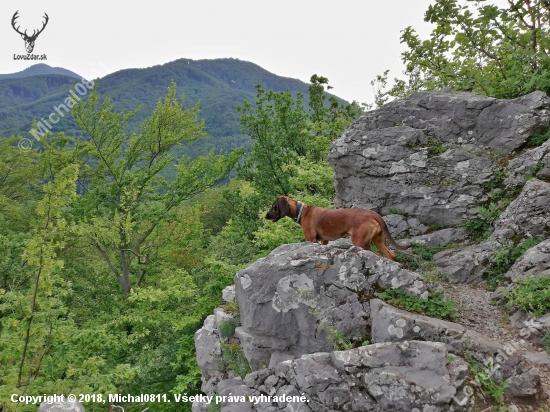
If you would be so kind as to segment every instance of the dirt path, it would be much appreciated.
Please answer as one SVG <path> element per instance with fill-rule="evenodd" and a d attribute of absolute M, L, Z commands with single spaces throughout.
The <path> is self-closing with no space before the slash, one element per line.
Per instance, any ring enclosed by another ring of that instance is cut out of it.
<path fill-rule="evenodd" d="M 506 309 L 500 306 L 491 305 L 491 293 L 483 288 L 464 284 L 452 284 L 440 281 L 444 289 L 447 299 L 456 302 L 457 318 L 455 322 L 480 333 L 489 338 L 504 345 L 510 344 L 520 352 L 518 353 L 545 351 L 542 347 L 532 342 L 522 339 L 517 330 L 512 328 Z M 542 365 L 529 362 L 539 370 L 544 391 L 550 395 L 550 365 Z M 527 403 L 523 405 L 518 405 L 519 411 L 546 411 L 550 409 L 543 409 L 539 406 Z M 548 407 L 550 407 L 550 400 L 546 400 Z M 487 411 L 491 411 L 490 407 Z"/>

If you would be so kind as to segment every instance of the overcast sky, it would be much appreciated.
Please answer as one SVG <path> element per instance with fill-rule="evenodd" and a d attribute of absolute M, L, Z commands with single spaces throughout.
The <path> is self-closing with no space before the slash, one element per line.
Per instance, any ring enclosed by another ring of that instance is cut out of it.
<path fill-rule="evenodd" d="M 390 75 L 400 75 L 403 69 L 400 55 L 404 48 L 399 41 L 401 30 L 410 25 L 425 37 L 430 33 L 430 26 L 423 21 L 424 12 L 433 0 L 399 0 L 323 1 L 283 0 L 273 1 L 249 0 L 195 0 L 134 2 L 107 0 L 84 1 L 50 0 L 35 1 L 0 0 L 0 73 L 12 73 L 29 67 L 33 62 L 14 60 L 14 54 L 26 54 L 23 41 L 11 26 L 12 15 L 18 10 L 21 29 L 29 33 L 41 27 L 43 12 L 47 13 L 50 19 L 45 31 L 38 36 L 33 54 L 47 54 L 46 64 L 66 68 L 88 78 L 100 77 L 122 69 L 151 67 L 181 58 L 204 59 L 231 57 L 252 62 L 278 75 L 300 79 L 307 82 L 313 73 L 328 77 L 336 95 L 351 101 L 370 102 L 373 94 L 370 81 L 386 69 L 391 69 Z"/>

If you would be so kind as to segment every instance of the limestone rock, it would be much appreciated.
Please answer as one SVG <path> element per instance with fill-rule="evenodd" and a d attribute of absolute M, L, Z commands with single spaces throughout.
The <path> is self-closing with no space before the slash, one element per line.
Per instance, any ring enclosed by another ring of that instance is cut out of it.
<path fill-rule="evenodd" d="M 538 244 L 526 251 L 520 259 L 505 273 L 505 277 L 509 279 L 513 283 L 530 276 L 539 275 L 550 277 L 550 238 Z"/>
<path fill-rule="evenodd" d="M 404 99 L 393 101 L 376 110 L 366 112 L 333 144 L 328 160 L 335 171 L 336 205 L 340 207 L 362 207 L 386 214 L 392 209 L 399 209 L 409 218 L 416 218 L 424 225 L 460 226 L 462 222 L 477 216 L 477 208 L 488 200 L 488 190 L 481 185 L 490 181 L 499 167 L 489 150 L 509 154 L 522 147 L 528 138 L 540 132 L 550 124 L 549 108 L 550 100 L 543 92 L 537 92 L 512 100 L 502 100 L 466 93 L 417 92 Z M 540 152 L 531 157 L 543 156 Z"/>
<path fill-rule="evenodd" d="M 229 286 L 228 286 L 222 290 L 222 296 L 223 300 L 229 303 L 234 301 L 235 299 L 235 285 L 231 285 Z"/>
<path fill-rule="evenodd" d="M 513 189 L 524 185 L 528 178 L 535 177 L 541 180 L 550 181 L 550 139 L 540 146 L 527 150 L 526 151 L 510 161 L 508 165 L 509 174 L 504 181 L 507 189 Z"/>
<path fill-rule="evenodd" d="M 467 233 L 465 229 L 461 228 L 447 228 L 438 230 L 428 234 L 417 236 L 415 236 L 410 239 L 411 243 L 421 245 L 428 247 L 445 246 L 452 243 L 464 241 L 467 237 Z"/>
<path fill-rule="evenodd" d="M 274 368 L 266 369 L 248 374 L 244 381 L 252 396 L 273 394 L 278 397 L 282 395 L 298 397 L 303 394 L 307 401 L 275 402 L 265 402 L 254 404 L 254 411 L 327 411 L 344 410 L 381 412 L 392 411 L 464 411 L 472 404 L 468 401 L 460 406 L 463 396 L 458 395 L 465 383 L 468 369 L 465 361 L 456 358 L 451 361 L 447 360 L 448 353 L 443 343 L 411 341 L 407 342 L 374 344 L 351 350 L 309 354 L 294 360 L 280 363 Z M 224 390 L 245 392 L 240 384 Z M 247 409 L 234 409 L 238 411 Z"/>
<path fill-rule="evenodd" d="M 52 403 L 42 402 L 39 407 L 37 412 L 86 412 L 83 406 L 80 402 L 76 401 L 72 402 L 68 400 L 64 402 L 54 402 Z"/>
<path fill-rule="evenodd" d="M 514 396 L 529 396 L 542 392 L 539 371 L 530 367 L 524 358 L 511 346 L 505 346 L 497 342 L 489 340 L 484 336 L 472 330 L 468 330 L 459 324 L 412 313 L 398 309 L 378 299 L 373 299 L 371 302 L 372 342 L 396 342 L 412 340 L 421 340 L 444 343 L 449 351 L 464 357 L 466 350 L 470 351 L 481 370 L 485 370 L 488 364 L 494 365 L 489 371 L 495 380 L 499 382 L 506 380 L 510 383 L 507 393 Z"/>
<path fill-rule="evenodd" d="M 440 252 L 434 256 L 434 260 L 439 270 L 446 275 L 450 282 L 457 283 L 475 283 L 480 282 L 496 251 L 504 247 L 513 246 L 514 241 L 519 243 L 519 239 L 523 239 L 531 237 L 546 238 L 550 237 L 550 184 L 537 179 L 531 179 L 525 185 L 521 193 L 493 223 L 495 231 L 485 242 L 456 251 L 450 250 Z M 546 250 L 543 245 L 540 249 L 536 249 L 524 266 L 517 265 L 518 271 L 532 264 L 534 258 L 544 261 L 545 257 L 541 255 Z M 544 264 L 536 269 L 544 270 Z"/>
<path fill-rule="evenodd" d="M 271 361 L 268 351 L 275 351 L 296 357 L 308 353 L 333 350 L 332 335 L 336 332 L 342 333 L 352 341 L 361 342 L 369 338 L 369 297 L 380 290 L 389 288 L 398 289 L 416 296 L 428 296 L 429 292 L 422 276 L 402 268 L 400 264 L 377 256 L 373 253 L 341 241 L 326 246 L 309 243 L 283 245 L 273 250 L 271 254 L 237 273 L 235 277 L 236 297 L 240 309 L 242 332 L 248 334 L 249 338 L 242 338 L 245 355 L 255 370 L 263 361 L 267 367 Z"/>
<path fill-rule="evenodd" d="M 218 332 L 215 323 L 215 315 L 210 315 L 205 320 L 202 328 L 197 331 L 194 336 L 196 351 L 197 363 L 202 372 L 203 377 L 203 381 L 207 381 L 213 377 L 221 377 L 223 368 L 223 365 L 221 359 L 221 349 Z"/>

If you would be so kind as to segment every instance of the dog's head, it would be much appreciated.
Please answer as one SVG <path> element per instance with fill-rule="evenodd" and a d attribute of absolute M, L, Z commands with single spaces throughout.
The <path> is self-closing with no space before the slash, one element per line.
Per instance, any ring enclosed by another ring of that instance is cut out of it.
<path fill-rule="evenodd" d="M 284 217 L 289 215 L 290 208 L 288 198 L 285 196 L 279 196 L 275 201 L 270 209 L 264 218 L 271 220 L 272 222 L 276 222 L 280 219 Z"/>

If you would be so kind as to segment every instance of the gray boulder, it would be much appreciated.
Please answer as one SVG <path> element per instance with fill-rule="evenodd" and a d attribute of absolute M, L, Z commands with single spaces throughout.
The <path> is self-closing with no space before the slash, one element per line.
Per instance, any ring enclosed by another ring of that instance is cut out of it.
<path fill-rule="evenodd" d="M 528 179 L 532 177 L 535 177 L 541 180 L 550 180 L 550 139 L 540 146 L 527 150 L 509 162 L 508 167 L 509 175 L 505 178 L 504 183 L 507 189 L 514 189 L 523 186 Z"/>
<path fill-rule="evenodd" d="M 526 251 L 522 257 L 505 273 L 505 277 L 510 280 L 510 282 L 515 283 L 521 280 L 534 275 L 550 277 L 550 239 L 547 239 Z"/>
<path fill-rule="evenodd" d="M 465 328 L 459 324 L 412 313 L 398 309 L 378 299 L 372 299 L 371 304 L 372 334 L 372 342 L 396 342 L 412 340 L 421 340 L 444 343 L 448 351 L 464 357 L 467 351 L 471 352 L 471 356 L 478 364 L 480 370 L 486 370 L 488 365 L 493 365 L 488 371 L 497 382 L 508 380 L 507 393 L 514 396 L 529 396 L 537 394 L 542 391 L 539 373 L 537 369 L 530 367 L 525 358 L 519 354 L 513 346 L 505 346 L 497 342 L 492 341 L 477 332 Z"/>
<path fill-rule="evenodd" d="M 464 411 L 473 403 L 462 394 L 468 375 L 467 363 L 457 358 L 449 360 L 445 345 L 441 343 L 411 341 L 409 342 L 374 344 L 350 350 L 304 355 L 298 359 L 280 363 L 274 368 L 257 371 L 247 375 L 244 381 L 250 391 L 250 396 L 278 396 L 276 401 L 272 398 L 255 404 L 253 410 L 262 411 L 334 411 L 338 410 L 383 412 L 392 411 Z M 245 390 L 239 385 L 224 390 Z M 293 398 L 279 399 L 282 395 Z"/>
<path fill-rule="evenodd" d="M 362 342 L 370 338 L 369 323 L 369 298 L 378 291 L 389 288 L 399 289 L 413 295 L 427 297 L 429 293 L 422 276 L 402 268 L 400 264 L 377 256 L 373 253 L 351 245 L 349 242 L 341 241 L 326 246 L 310 243 L 283 245 L 277 248 L 266 257 L 255 262 L 247 268 L 237 273 L 235 277 L 236 297 L 240 309 L 241 333 L 250 336 L 240 341 L 244 342 L 244 353 L 254 370 L 261 365 L 269 366 L 271 359 L 270 352 L 278 351 L 278 356 L 283 354 L 295 357 L 308 353 L 333 350 L 335 337 L 339 332 L 354 342 Z"/>
<path fill-rule="evenodd" d="M 197 331 L 194 336 L 194 340 L 196 349 L 196 356 L 198 365 L 203 373 L 203 377 L 207 379 L 211 378 L 213 376 L 219 376 L 222 369 L 223 371 L 223 364 L 221 360 L 221 348 L 214 315 L 210 315 L 205 320 L 202 328 Z"/>
<path fill-rule="evenodd" d="M 231 286 L 228 286 L 222 290 L 222 297 L 224 301 L 229 302 L 229 303 L 234 301 L 235 299 L 235 286 L 233 285 L 229 285 Z"/>
<path fill-rule="evenodd" d="M 428 247 L 442 246 L 446 246 L 452 243 L 461 242 L 467 239 L 467 231 L 462 228 L 448 228 L 444 229 L 438 230 L 428 234 L 417 236 L 410 238 L 411 243 Z"/>
<path fill-rule="evenodd" d="M 76 401 L 71 401 L 67 400 L 63 402 L 56 402 L 50 403 L 46 402 L 42 402 L 39 407 L 37 412 L 86 412 L 83 406 L 80 402 Z"/>
<path fill-rule="evenodd" d="M 535 179 L 531 179 L 525 185 L 521 193 L 493 223 L 495 230 L 485 242 L 459 250 L 446 250 L 434 255 L 434 260 L 438 269 L 445 274 L 449 281 L 453 283 L 477 283 L 481 281 L 496 252 L 500 249 L 512 246 L 526 238 L 535 237 L 544 239 L 550 237 L 550 183 Z"/>
<path fill-rule="evenodd" d="M 550 124 L 549 110 L 550 100 L 543 92 L 537 92 L 512 100 L 500 100 L 468 93 L 417 92 L 404 99 L 391 102 L 376 110 L 364 113 L 333 145 L 328 160 L 335 171 L 336 205 L 340 207 L 365 207 L 386 215 L 391 208 L 400 209 L 409 218 L 416 218 L 424 225 L 460 226 L 462 222 L 477 216 L 477 207 L 487 201 L 489 190 L 483 187 L 500 168 L 490 150 L 508 154 L 522 147 L 529 137 L 538 133 Z"/>

